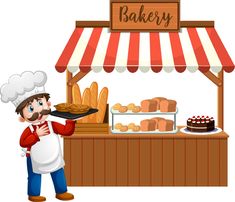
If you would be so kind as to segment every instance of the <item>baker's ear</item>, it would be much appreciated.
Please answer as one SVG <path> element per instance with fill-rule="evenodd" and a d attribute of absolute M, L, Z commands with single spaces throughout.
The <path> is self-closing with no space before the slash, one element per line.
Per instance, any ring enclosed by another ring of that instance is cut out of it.
<path fill-rule="evenodd" d="M 49 101 L 47 101 L 47 105 L 50 107 L 51 106 L 51 102 Z"/>
<path fill-rule="evenodd" d="M 19 116 L 18 119 L 20 122 L 25 122 L 25 119 L 21 116 Z"/>

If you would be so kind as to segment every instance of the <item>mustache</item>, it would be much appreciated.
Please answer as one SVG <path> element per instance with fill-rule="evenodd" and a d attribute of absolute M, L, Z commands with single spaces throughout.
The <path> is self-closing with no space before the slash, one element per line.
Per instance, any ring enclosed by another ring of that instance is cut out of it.
<path fill-rule="evenodd" d="M 47 115 L 51 113 L 51 109 L 47 110 L 42 110 L 42 111 L 38 113 L 38 112 L 33 113 L 33 115 L 29 118 L 27 119 L 30 121 L 34 121 L 38 119 L 39 115 Z"/>

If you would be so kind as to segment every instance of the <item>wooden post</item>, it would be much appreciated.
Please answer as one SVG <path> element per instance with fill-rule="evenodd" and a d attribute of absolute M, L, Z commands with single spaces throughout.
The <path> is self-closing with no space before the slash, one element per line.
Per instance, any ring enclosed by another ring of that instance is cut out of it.
<path fill-rule="evenodd" d="M 222 83 L 222 85 L 218 86 L 218 127 L 222 129 L 223 131 L 224 127 L 224 73 L 222 69 L 218 74 L 218 77 L 219 79 Z"/>
<path fill-rule="evenodd" d="M 71 80 L 73 76 L 72 73 L 67 70 L 66 71 L 66 102 L 68 103 L 72 103 L 72 85 L 69 85 L 68 82 L 69 81 Z"/>

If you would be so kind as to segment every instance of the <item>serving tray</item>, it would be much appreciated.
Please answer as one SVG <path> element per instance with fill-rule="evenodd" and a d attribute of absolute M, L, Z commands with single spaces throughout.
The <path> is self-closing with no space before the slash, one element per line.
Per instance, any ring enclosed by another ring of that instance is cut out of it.
<path fill-rule="evenodd" d="M 90 108 L 88 112 L 80 114 L 74 114 L 67 112 L 60 112 L 56 110 L 51 112 L 50 115 L 66 119 L 76 119 L 81 118 L 88 115 L 98 112 L 98 109 Z"/>
<path fill-rule="evenodd" d="M 217 127 L 215 127 L 215 129 L 211 131 L 205 132 L 193 132 L 188 130 L 187 127 L 184 127 L 180 129 L 181 132 L 186 134 L 195 135 L 212 135 L 218 133 L 219 133 L 223 130 Z"/>

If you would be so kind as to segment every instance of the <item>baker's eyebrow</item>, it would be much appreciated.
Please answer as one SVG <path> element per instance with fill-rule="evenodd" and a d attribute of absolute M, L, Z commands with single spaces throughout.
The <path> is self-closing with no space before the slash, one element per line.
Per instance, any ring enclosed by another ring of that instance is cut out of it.
<path fill-rule="evenodd" d="M 43 99 L 41 98 L 36 98 L 36 101 L 41 100 Z"/>
<path fill-rule="evenodd" d="M 33 103 L 31 102 L 29 102 L 25 105 L 28 106 Z"/>

